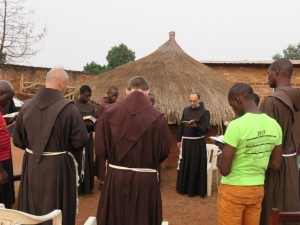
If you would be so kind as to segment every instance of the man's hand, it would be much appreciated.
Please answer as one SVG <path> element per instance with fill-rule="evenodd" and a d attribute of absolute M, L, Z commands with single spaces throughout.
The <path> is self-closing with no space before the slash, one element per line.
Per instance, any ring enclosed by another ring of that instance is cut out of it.
<path fill-rule="evenodd" d="M 177 145 L 180 150 L 181 148 L 181 142 L 178 142 Z"/>
<path fill-rule="evenodd" d="M 5 170 L 3 169 L 4 170 L 0 171 L 0 184 L 4 184 L 7 183 L 8 179 L 8 176 Z"/>
<path fill-rule="evenodd" d="M 190 123 L 192 124 L 187 124 L 185 125 L 192 128 L 196 128 L 197 126 L 197 124 L 196 123 Z"/>
<path fill-rule="evenodd" d="M 93 125 L 94 125 L 92 121 L 87 120 L 85 121 L 84 121 L 86 126 L 89 127 L 93 127 Z"/>

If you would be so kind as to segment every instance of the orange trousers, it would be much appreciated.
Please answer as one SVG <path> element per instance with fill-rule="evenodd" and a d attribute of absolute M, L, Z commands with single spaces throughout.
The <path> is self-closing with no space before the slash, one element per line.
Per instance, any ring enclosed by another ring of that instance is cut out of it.
<path fill-rule="evenodd" d="M 264 194 L 264 189 L 263 185 L 253 186 L 237 186 L 221 184 L 219 188 L 218 201 L 218 225 L 259 225 L 261 210 L 261 205 Z"/>

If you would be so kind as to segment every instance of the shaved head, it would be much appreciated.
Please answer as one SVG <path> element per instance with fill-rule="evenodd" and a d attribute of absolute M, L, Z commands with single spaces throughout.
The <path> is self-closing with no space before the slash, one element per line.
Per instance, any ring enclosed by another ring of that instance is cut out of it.
<path fill-rule="evenodd" d="M 7 81 L 3 80 L 0 80 L 0 106 L 4 107 L 5 106 L 11 101 L 14 95 L 14 89 L 12 85 Z"/>
<path fill-rule="evenodd" d="M 46 78 L 46 88 L 50 88 L 58 90 L 62 92 L 64 92 L 68 83 L 68 75 L 65 70 L 64 70 L 61 68 L 53 68 L 47 73 Z"/>
<path fill-rule="evenodd" d="M 285 77 L 291 78 L 293 71 L 293 65 L 291 61 L 289 59 L 285 58 L 281 58 L 275 61 L 270 65 L 269 69 L 275 71 L 280 71 L 282 75 L 287 76 Z"/>
<path fill-rule="evenodd" d="M 249 84 L 245 83 L 238 83 L 234 85 L 233 85 L 228 94 L 228 99 L 231 100 L 235 99 L 237 97 L 242 97 L 246 99 L 254 99 L 253 90 L 251 86 Z"/>

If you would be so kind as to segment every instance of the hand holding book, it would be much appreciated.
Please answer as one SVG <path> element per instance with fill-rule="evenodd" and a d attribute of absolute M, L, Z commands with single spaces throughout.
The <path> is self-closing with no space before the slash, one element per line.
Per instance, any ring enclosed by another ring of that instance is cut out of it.
<path fill-rule="evenodd" d="M 200 121 L 197 119 L 191 119 L 193 120 L 181 121 L 181 123 L 187 126 L 194 127 L 196 127 L 196 122 Z"/>

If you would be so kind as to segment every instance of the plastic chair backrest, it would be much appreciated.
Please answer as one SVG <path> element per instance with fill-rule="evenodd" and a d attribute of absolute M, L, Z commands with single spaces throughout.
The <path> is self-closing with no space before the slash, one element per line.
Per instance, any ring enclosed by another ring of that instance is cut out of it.
<path fill-rule="evenodd" d="M 0 224 L 3 225 L 27 224 L 38 224 L 49 220 L 53 220 L 53 225 L 61 225 L 62 223 L 62 214 L 61 210 L 55 210 L 48 214 L 41 216 L 37 216 L 26 213 L 16 210 L 10 209 L 6 209 L 3 204 L 0 204 Z"/>

